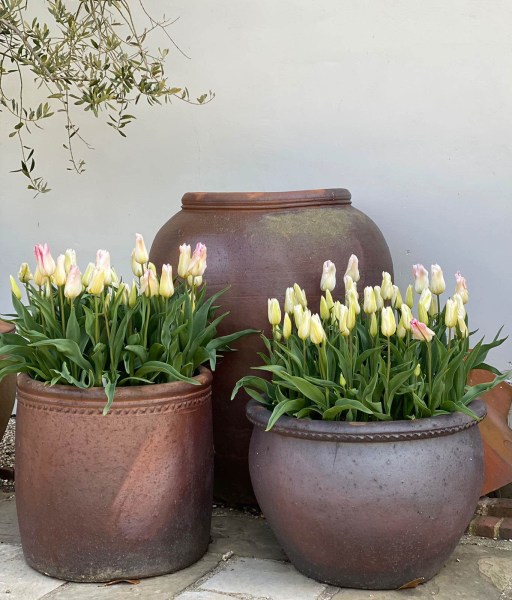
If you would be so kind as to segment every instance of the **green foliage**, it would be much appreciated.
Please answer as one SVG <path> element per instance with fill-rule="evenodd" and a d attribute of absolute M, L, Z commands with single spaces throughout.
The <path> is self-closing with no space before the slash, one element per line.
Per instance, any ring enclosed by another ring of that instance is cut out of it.
<path fill-rule="evenodd" d="M 69 154 L 71 170 L 81 173 L 85 168 L 85 162 L 74 155 L 74 142 L 78 139 L 85 143 L 76 120 L 73 107 L 78 107 L 98 117 L 101 111 L 106 111 L 108 125 L 125 138 L 125 127 L 135 119 L 128 108 L 144 97 L 151 105 L 169 101 L 174 98 L 193 104 L 203 104 L 215 97 L 211 91 L 192 99 L 186 87 L 170 85 L 165 75 L 164 62 L 169 50 L 164 48 L 152 53 L 145 45 L 152 32 L 160 29 L 167 37 L 169 42 L 179 49 L 169 35 L 168 28 L 172 23 L 166 19 L 156 20 L 149 14 L 141 0 L 135 3 L 124 0 L 79 0 L 75 3 L 61 0 L 45 0 L 41 4 L 47 9 L 49 16 L 48 22 L 41 21 L 36 11 L 30 11 L 28 0 L 1 0 L 0 5 L 0 105 L 4 111 L 12 116 L 13 127 L 8 137 L 16 137 L 20 145 L 21 166 L 13 172 L 22 173 L 29 181 L 28 189 L 41 193 L 50 191 L 46 182 L 35 174 L 36 163 L 33 149 L 25 145 L 23 136 L 34 128 L 41 128 L 45 120 L 60 112 L 64 116 L 65 140 L 63 146 Z M 39 98 L 34 106 L 28 106 L 28 96 Z"/>

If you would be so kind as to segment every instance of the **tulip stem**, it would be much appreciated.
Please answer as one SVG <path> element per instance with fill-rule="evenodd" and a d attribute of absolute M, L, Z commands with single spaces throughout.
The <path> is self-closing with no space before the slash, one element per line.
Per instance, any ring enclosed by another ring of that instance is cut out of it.
<path fill-rule="evenodd" d="M 433 407 L 432 400 L 433 402 L 432 393 L 432 356 L 431 345 L 427 341 L 428 368 L 429 386 L 429 407 Z"/>
<path fill-rule="evenodd" d="M 306 340 L 304 339 L 302 340 L 303 344 L 303 362 L 304 374 L 306 374 Z"/>
<path fill-rule="evenodd" d="M 386 385 L 386 397 L 385 402 L 386 406 L 387 414 L 391 414 L 391 407 L 388 405 L 389 401 L 389 384 L 391 364 L 391 351 L 390 336 L 387 336 L 387 362 Z"/>
<path fill-rule="evenodd" d="M 95 313 L 95 343 L 97 344 L 99 341 L 99 308 L 98 304 L 99 300 L 97 295 L 94 297 Z"/>
<path fill-rule="evenodd" d="M 65 339 L 66 335 L 66 326 L 65 311 L 65 307 L 63 291 L 63 286 L 59 286 L 59 298 L 61 317 L 63 332 L 63 336 Z"/>

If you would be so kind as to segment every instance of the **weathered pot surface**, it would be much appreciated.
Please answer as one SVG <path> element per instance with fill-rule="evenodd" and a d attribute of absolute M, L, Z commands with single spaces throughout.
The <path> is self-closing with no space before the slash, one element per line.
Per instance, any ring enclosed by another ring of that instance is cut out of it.
<path fill-rule="evenodd" d="M 336 263 L 339 270 L 337 293 L 343 294 L 343 273 L 352 252 L 358 255 L 361 266 L 360 289 L 380 279 L 383 269 L 392 273 L 393 267 L 390 252 L 382 233 L 371 219 L 352 205 L 350 191 L 340 188 L 279 192 L 186 193 L 183 197 L 181 210 L 161 227 L 151 247 L 150 258 L 159 269 L 163 263 L 176 263 L 179 244 L 201 241 L 208 247 L 208 266 L 205 275 L 209 295 L 229 286 L 228 291 L 218 300 L 222 311 L 229 311 L 229 316 L 219 325 L 219 336 L 249 327 L 259 330 L 268 329 L 267 299 L 284 293 L 286 287 L 296 282 L 304 288 L 311 306 L 318 306 L 321 293 L 319 286 L 323 262 L 328 259 Z M 248 468 L 248 452 L 252 428 L 245 417 L 245 406 L 250 397 L 242 390 L 232 402 L 231 393 L 237 381 L 249 373 L 258 352 L 264 349 L 260 336 L 252 335 L 235 342 L 236 352 L 227 353 L 217 365 L 212 394 L 215 455 L 215 495 L 233 505 L 254 503 Z"/>
<path fill-rule="evenodd" d="M 1 440 L 6 429 L 13 410 L 15 400 L 16 388 L 16 374 L 10 374 L 0 381 L 0 440 Z M 15 325 L 4 321 L 0 319 L 0 334 L 15 333 Z"/>
<path fill-rule="evenodd" d="M 101 415 L 106 397 L 102 388 L 82 389 L 69 386 L 47 386 L 24 375 L 19 375 L 16 444 L 16 501 L 23 550 L 28 564 L 42 573 L 69 581 L 106 581 L 154 576 L 179 570 L 197 561 L 206 551 L 209 541 L 211 517 L 213 474 L 213 451 L 210 396 L 212 375 L 207 369 L 201 368 L 196 386 L 184 382 L 119 388 L 108 416 Z"/>
<path fill-rule="evenodd" d="M 470 520 L 477 503 L 483 476 L 483 452 L 477 421 L 461 413 L 411 421 L 356 423 L 318 421 L 281 417 L 270 432 L 264 431 L 271 413 L 263 406 L 251 400 L 247 408 L 247 417 L 255 425 L 251 442 L 249 461 L 252 481 L 260 507 L 289 558 L 296 568 L 308 576 L 337 586 L 367 589 L 395 589 L 414 581 L 427 581 L 439 571 L 452 552 Z M 479 399 L 470 406 L 481 420 L 485 415 L 484 405 Z"/>

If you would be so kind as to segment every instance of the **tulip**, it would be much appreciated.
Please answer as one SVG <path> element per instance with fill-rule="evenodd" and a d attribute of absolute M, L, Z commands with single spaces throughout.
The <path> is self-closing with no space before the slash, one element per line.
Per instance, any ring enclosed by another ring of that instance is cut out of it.
<path fill-rule="evenodd" d="M 376 314 L 374 311 L 371 315 L 370 326 L 370 334 L 372 337 L 376 337 L 378 332 L 378 324 Z"/>
<path fill-rule="evenodd" d="M 432 302 L 432 295 L 431 291 L 426 287 L 421 293 L 418 305 L 418 310 L 419 320 L 424 323 L 428 324 L 429 320 L 428 318 L 429 310 L 431 306 Z"/>
<path fill-rule="evenodd" d="M 381 286 L 381 295 L 384 300 L 391 300 L 393 296 L 393 285 L 391 279 L 391 275 L 387 272 L 382 272 L 382 276 L 383 278 Z"/>
<path fill-rule="evenodd" d="M 323 272 L 321 278 L 320 287 L 322 291 L 328 290 L 332 292 L 336 285 L 336 269 L 335 265 L 332 261 L 328 260 L 323 263 Z"/>
<path fill-rule="evenodd" d="M 397 285 L 393 285 L 393 293 L 392 297 L 391 302 L 392 307 L 398 310 L 400 310 L 403 303 L 403 302 L 400 290 Z"/>
<path fill-rule="evenodd" d="M 170 298 L 174 293 L 174 289 L 172 271 L 172 266 L 169 264 L 162 265 L 162 270 L 159 288 L 159 295 L 165 298 Z"/>
<path fill-rule="evenodd" d="M 96 268 L 104 271 L 104 284 L 109 286 L 112 282 L 110 255 L 108 251 L 104 250 L 98 250 L 96 257 Z"/>
<path fill-rule="evenodd" d="M 20 301 L 22 296 L 21 291 L 14 278 L 11 274 L 10 277 L 10 283 L 12 294 Z"/>
<path fill-rule="evenodd" d="M 307 307 L 307 300 L 305 292 L 303 289 L 301 289 L 297 283 L 294 283 L 293 290 L 294 288 L 295 297 L 298 304 L 300 304 L 305 310 Z"/>
<path fill-rule="evenodd" d="M 95 267 L 92 273 L 90 281 L 87 287 L 88 294 L 96 295 L 100 295 L 104 291 L 105 283 L 105 270 Z"/>
<path fill-rule="evenodd" d="M 88 286 L 91 280 L 95 267 L 94 263 L 90 262 L 89 262 L 83 275 L 82 276 L 82 284 L 86 287 Z"/>
<path fill-rule="evenodd" d="M 300 327 L 298 329 L 298 335 L 300 339 L 305 340 L 309 338 L 311 327 L 311 310 L 305 310 L 302 316 Z"/>
<path fill-rule="evenodd" d="M 456 300 L 451 299 L 446 300 L 445 315 L 445 323 L 446 327 L 451 328 L 456 327 L 458 319 L 457 304 Z"/>
<path fill-rule="evenodd" d="M 456 288 L 455 293 L 460 295 L 464 304 L 468 302 L 469 298 L 467 284 L 466 280 L 461 274 L 459 270 L 455 275 L 456 283 Z"/>
<path fill-rule="evenodd" d="M 123 282 L 121 282 L 118 289 L 118 294 L 121 294 L 121 301 L 124 306 L 128 305 L 129 301 L 129 288 L 127 284 Z"/>
<path fill-rule="evenodd" d="M 195 277 L 203 275 L 205 270 L 207 266 L 206 262 L 207 254 L 207 249 L 205 245 L 199 242 L 198 242 L 194 251 L 192 257 L 188 266 L 188 274 Z"/>
<path fill-rule="evenodd" d="M 142 277 L 144 271 L 143 266 L 136 261 L 135 256 L 135 250 L 136 249 L 132 250 L 131 259 L 131 266 L 132 272 L 135 276 L 139 278 Z"/>
<path fill-rule="evenodd" d="M 56 268 L 52 277 L 53 282 L 59 287 L 65 285 L 66 281 L 65 260 L 65 256 L 62 254 L 58 256 L 56 263 Z"/>
<path fill-rule="evenodd" d="M 120 279 L 117 273 L 113 267 L 110 270 L 110 278 L 112 285 L 117 286 L 115 287 L 119 286 L 120 282 Z"/>
<path fill-rule="evenodd" d="M 399 339 L 403 339 L 406 335 L 407 332 L 401 320 L 400 320 L 397 326 L 396 334 Z"/>
<path fill-rule="evenodd" d="M 294 318 L 295 325 L 297 329 L 301 326 L 304 310 L 301 304 L 296 304 L 298 305 L 295 305 L 293 310 Z"/>
<path fill-rule="evenodd" d="M 192 277 L 194 276 L 189 275 L 187 278 L 187 282 L 189 286 L 189 287 L 193 287 L 197 288 L 198 287 L 202 284 L 203 280 L 202 276 Z"/>
<path fill-rule="evenodd" d="M 423 304 L 419 304 L 418 309 L 418 319 L 423 323 L 428 325 L 429 321 L 429 318 L 428 311 Z"/>
<path fill-rule="evenodd" d="M 38 244 L 34 247 L 34 251 L 37 263 L 42 275 L 50 277 L 54 272 L 56 267 L 55 262 L 52 257 L 49 250 L 48 246 L 49 245 L 45 243 L 44 245 Z"/>
<path fill-rule="evenodd" d="M 368 286 L 364 288 L 364 292 L 363 311 L 367 314 L 374 314 L 377 310 L 377 303 L 374 290 L 372 286 Z"/>
<path fill-rule="evenodd" d="M 319 314 L 315 314 L 311 317 L 310 328 L 310 338 L 313 344 L 319 345 L 326 339 L 326 335 L 321 322 Z"/>
<path fill-rule="evenodd" d="M 356 255 L 352 254 L 349 259 L 347 269 L 345 274 L 351 277 L 354 282 L 359 282 L 360 276 L 358 266 L 358 259 Z"/>
<path fill-rule="evenodd" d="M 345 275 L 343 279 L 344 281 L 345 295 L 346 297 L 348 293 L 355 288 L 355 284 L 354 281 L 350 275 Z"/>
<path fill-rule="evenodd" d="M 274 327 L 280 324 L 281 320 L 281 311 L 279 303 L 276 298 L 271 298 L 273 299 L 268 299 L 268 319 L 271 325 Z"/>
<path fill-rule="evenodd" d="M 298 303 L 297 302 L 294 291 L 293 287 L 289 287 L 286 289 L 285 298 L 284 309 L 286 313 L 291 314 L 293 313 L 294 306 Z"/>
<path fill-rule="evenodd" d="M 68 272 L 64 289 L 64 296 L 72 301 L 82 293 L 82 277 L 79 269 L 77 265 L 71 264 Z"/>
<path fill-rule="evenodd" d="M 416 319 L 412 319 L 411 324 L 411 330 L 413 339 L 417 340 L 422 341 L 430 342 L 436 333 L 430 329 L 429 329 L 425 323 L 421 322 Z"/>
<path fill-rule="evenodd" d="M 338 321 L 339 329 L 340 333 L 345 337 L 350 334 L 350 330 L 348 327 L 349 308 L 345 305 L 340 303 L 339 308 L 339 317 Z M 355 314 L 354 317 L 355 319 Z"/>
<path fill-rule="evenodd" d="M 24 262 L 20 265 L 20 268 L 18 274 L 18 279 L 23 283 L 28 283 L 33 277 L 29 267 L 28 263 Z"/>
<path fill-rule="evenodd" d="M 65 268 L 66 274 L 68 274 L 70 270 L 71 266 L 75 265 L 77 264 L 76 259 L 76 254 L 75 250 L 71 249 L 67 249 L 65 253 Z"/>
<path fill-rule="evenodd" d="M 411 310 L 407 304 L 402 304 L 401 311 L 401 317 L 400 321 L 405 329 L 406 331 L 410 331 L 411 327 L 410 323 L 412 322 L 413 316 Z"/>
<path fill-rule="evenodd" d="M 386 307 L 382 309 L 381 316 L 381 329 L 382 335 L 388 338 L 395 334 L 396 330 L 396 323 L 395 318 L 392 307 Z"/>
<path fill-rule="evenodd" d="M 345 387 L 346 383 L 347 383 L 345 378 L 344 377 L 342 373 L 340 373 L 339 382 L 339 383 L 341 387 Z"/>
<path fill-rule="evenodd" d="M 325 297 L 322 296 L 320 300 L 320 315 L 322 319 L 322 320 L 327 321 L 330 317 L 330 311 L 327 305 L 327 301 L 326 301 Z"/>
<path fill-rule="evenodd" d="M 349 331 L 349 332 L 353 330 L 356 324 L 356 311 L 355 306 L 353 302 L 350 302 L 348 308 L 346 323 L 346 326 Z"/>
<path fill-rule="evenodd" d="M 47 279 L 47 278 L 42 272 L 40 269 L 39 265 L 36 265 L 36 266 L 33 279 L 35 284 L 39 287 L 41 287 L 46 283 Z"/>
<path fill-rule="evenodd" d="M 292 325 L 290 317 L 288 313 L 285 313 L 283 327 L 283 336 L 285 340 L 289 339 L 290 336 L 292 332 Z"/>
<path fill-rule="evenodd" d="M 419 377 L 421 373 L 421 367 L 420 363 L 418 363 L 415 368 L 414 373 L 415 377 Z"/>
<path fill-rule="evenodd" d="M 128 303 L 129 308 L 133 308 L 135 306 L 138 296 L 137 288 L 136 283 L 137 282 L 133 281 L 129 296 Z"/>
<path fill-rule="evenodd" d="M 340 319 L 341 311 L 341 302 L 337 301 L 333 303 L 333 306 L 331 310 L 331 323 L 335 324 L 339 323 Z"/>
<path fill-rule="evenodd" d="M 437 264 L 433 264 L 435 265 L 431 265 L 431 285 L 430 285 L 432 293 L 436 295 L 440 295 L 446 290 L 446 286 L 441 267 Z"/>
<path fill-rule="evenodd" d="M 410 284 L 407 289 L 406 292 L 406 298 L 405 302 L 407 306 L 408 306 L 411 310 L 414 304 L 413 289 L 413 288 L 412 284 Z"/>
<path fill-rule="evenodd" d="M 329 311 L 331 311 L 334 305 L 334 300 L 333 300 L 331 292 L 328 290 L 326 290 L 325 294 L 325 298 Z"/>
<path fill-rule="evenodd" d="M 136 238 L 134 252 L 134 258 L 136 262 L 142 265 L 148 262 L 149 256 L 145 244 L 143 237 L 141 234 L 136 233 L 135 238 Z"/>
<path fill-rule="evenodd" d="M 381 310 L 384 306 L 384 302 L 381 294 L 381 290 L 380 286 L 374 286 L 374 291 L 377 308 L 377 310 Z"/>
<path fill-rule="evenodd" d="M 355 315 L 360 314 L 361 310 L 358 300 L 358 296 L 356 291 L 354 287 L 348 292 L 347 296 L 346 301 L 349 307 L 349 309 L 352 305 L 354 307 Z"/>
<path fill-rule="evenodd" d="M 420 294 L 425 289 L 429 286 L 428 272 L 422 264 L 414 264 L 413 267 L 413 275 L 415 279 L 414 288 L 416 292 Z"/>
<path fill-rule="evenodd" d="M 148 262 L 147 264 L 147 268 L 152 271 L 155 276 L 157 276 L 157 270 L 155 264 L 152 262 Z"/>
<path fill-rule="evenodd" d="M 464 318 L 462 318 L 459 314 L 458 319 L 458 325 L 461 336 L 464 338 L 468 337 L 469 334 L 467 326 Z"/>
<path fill-rule="evenodd" d="M 180 254 L 178 266 L 178 275 L 183 278 L 186 278 L 188 272 L 188 268 L 191 260 L 191 246 L 186 244 L 182 244 L 179 248 Z"/>
<path fill-rule="evenodd" d="M 152 270 L 146 269 L 142 277 L 140 285 L 141 287 L 141 292 L 145 294 L 148 297 L 158 296 L 159 287 L 157 278 Z"/>

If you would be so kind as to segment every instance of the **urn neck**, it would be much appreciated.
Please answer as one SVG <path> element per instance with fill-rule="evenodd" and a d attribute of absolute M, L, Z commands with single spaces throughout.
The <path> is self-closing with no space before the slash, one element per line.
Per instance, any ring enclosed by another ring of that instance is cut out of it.
<path fill-rule="evenodd" d="M 347 189 L 339 188 L 328 189 L 308 190 L 281 192 L 238 192 L 220 193 L 198 192 L 186 193 L 182 199 L 182 210 L 229 210 L 233 209 L 244 210 L 290 209 L 304 207 L 309 207 L 347 205 L 351 205 L 351 194 Z"/>

